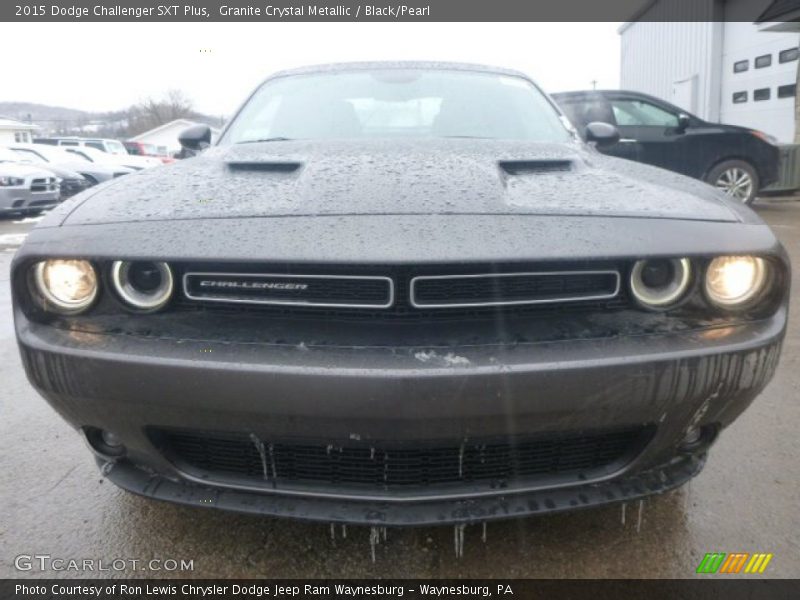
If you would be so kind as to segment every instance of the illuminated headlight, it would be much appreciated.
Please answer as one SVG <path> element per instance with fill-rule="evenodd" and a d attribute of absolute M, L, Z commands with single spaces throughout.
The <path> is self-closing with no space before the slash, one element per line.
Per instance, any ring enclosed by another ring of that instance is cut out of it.
<path fill-rule="evenodd" d="M 707 267 L 705 279 L 705 292 L 710 301 L 723 308 L 737 308 L 747 305 L 761 294 L 765 287 L 768 269 L 763 259 L 751 256 L 724 256 L 713 259 Z"/>
<path fill-rule="evenodd" d="M 631 292 L 638 303 L 646 308 L 657 309 L 665 309 L 675 304 L 683 298 L 690 286 L 692 278 L 691 262 L 686 258 L 676 258 L 672 259 L 650 259 L 637 261 L 632 269 L 630 281 Z"/>
<path fill-rule="evenodd" d="M 85 260 L 67 259 L 52 259 L 36 263 L 33 271 L 35 287 L 41 299 L 44 309 L 67 314 L 74 314 L 86 310 L 94 301 L 98 293 L 98 282 L 96 273 L 91 263 Z"/>
<path fill-rule="evenodd" d="M 165 262 L 137 261 L 116 261 L 112 264 L 111 273 L 111 278 L 116 292 L 125 303 L 138 310 L 145 311 L 155 311 L 162 307 L 168 302 L 172 295 L 174 284 L 171 270 Z"/>

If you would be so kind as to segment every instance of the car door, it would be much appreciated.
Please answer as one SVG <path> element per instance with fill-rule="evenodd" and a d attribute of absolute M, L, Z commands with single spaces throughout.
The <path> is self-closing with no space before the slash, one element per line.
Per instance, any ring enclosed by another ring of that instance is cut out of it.
<path fill-rule="evenodd" d="M 678 111 L 636 96 L 613 95 L 608 98 L 621 138 L 619 143 L 609 148 L 607 153 L 630 159 L 686 174 L 692 173 L 691 159 L 687 149 L 687 138 L 685 130 L 681 128 Z"/>

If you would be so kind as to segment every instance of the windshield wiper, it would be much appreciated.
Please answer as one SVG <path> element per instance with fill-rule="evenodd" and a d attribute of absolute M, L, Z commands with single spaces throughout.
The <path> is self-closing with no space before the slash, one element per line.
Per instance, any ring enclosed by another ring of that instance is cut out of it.
<path fill-rule="evenodd" d="M 236 143 L 238 144 L 259 143 L 272 142 L 289 141 L 293 141 L 293 138 L 281 137 L 273 137 L 269 138 L 258 139 L 248 140 L 244 140 Z"/>

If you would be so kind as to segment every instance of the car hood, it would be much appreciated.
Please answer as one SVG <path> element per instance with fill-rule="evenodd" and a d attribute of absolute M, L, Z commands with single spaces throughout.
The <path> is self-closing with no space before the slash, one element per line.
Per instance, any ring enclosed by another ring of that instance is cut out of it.
<path fill-rule="evenodd" d="M 709 186 L 663 170 L 604 156 L 580 144 L 553 144 L 464 139 L 431 140 L 374 140 L 311 142 L 296 141 L 247 144 L 213 148 L 202 155 L 162 169 L 146 170 L 79 196 L 65 208 L 67 225 L 157 220 L 336 215 L 384 215 L 497 214 L 555 216 L 609 216 L 721 221 L 741 220 L 727 201 Z"/>
<path fill-rule="evenodd" d="M 19 163 L 3 162 L 0 165 L 0 176 L 19 177 L 23 178 L 32 177 L 53 177 L 54 173 L 42 167 Z"/>

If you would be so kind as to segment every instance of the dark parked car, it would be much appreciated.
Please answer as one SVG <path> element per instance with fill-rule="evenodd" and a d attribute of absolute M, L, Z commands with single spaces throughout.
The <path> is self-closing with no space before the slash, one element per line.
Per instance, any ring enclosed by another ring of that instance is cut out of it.
<path fill-rule="evenodd" d="M 786 325 L 790 266 L 785 252 L 768 227 L 749 209 L 700 182 L 653 167 L 603 156 L 576 137 L 553 102 L 524 75 L 502 69 L 438 63 L 371 63 L 300 69 L 271 76 L 250 97 L 211 148 L 209 128 L 197 125 L 183 134 L 182 144 L 202 154 L 168 168 L 146 171 L 80 194 L 55 210 L 32 231 L 14 258 L 11 275 L 17 338 L 30 383 L 87 439 L 107 479 L 139 495 L 203 507 L 325 521 L 391 525 L 471 522 L 575 509 L 634 499 L 680 486 L 700 471 L 713 440 L 754 400 L 774 374 Z M 589 139 L 604 145 L 617 137 L 615 128 L 598 122 L 587 127 Z"/>
<path fill-rule="evenodd" d="M 553 94 L 554 98 L 581 133 L 589 122 L 603 122 L 615 125 L 622 136 L 619 142 L 601 149 L 605 154 L 646 163 L 667 169 L 707 182 L 747 205 L 755 199 L 759 191 L 777 180 L 779 169 L 779 149 L 773 138 L 761 132 L 738 126 L 707 122 L 674 105 L 649 95 L 628 91 L 581 91 Z"/>

